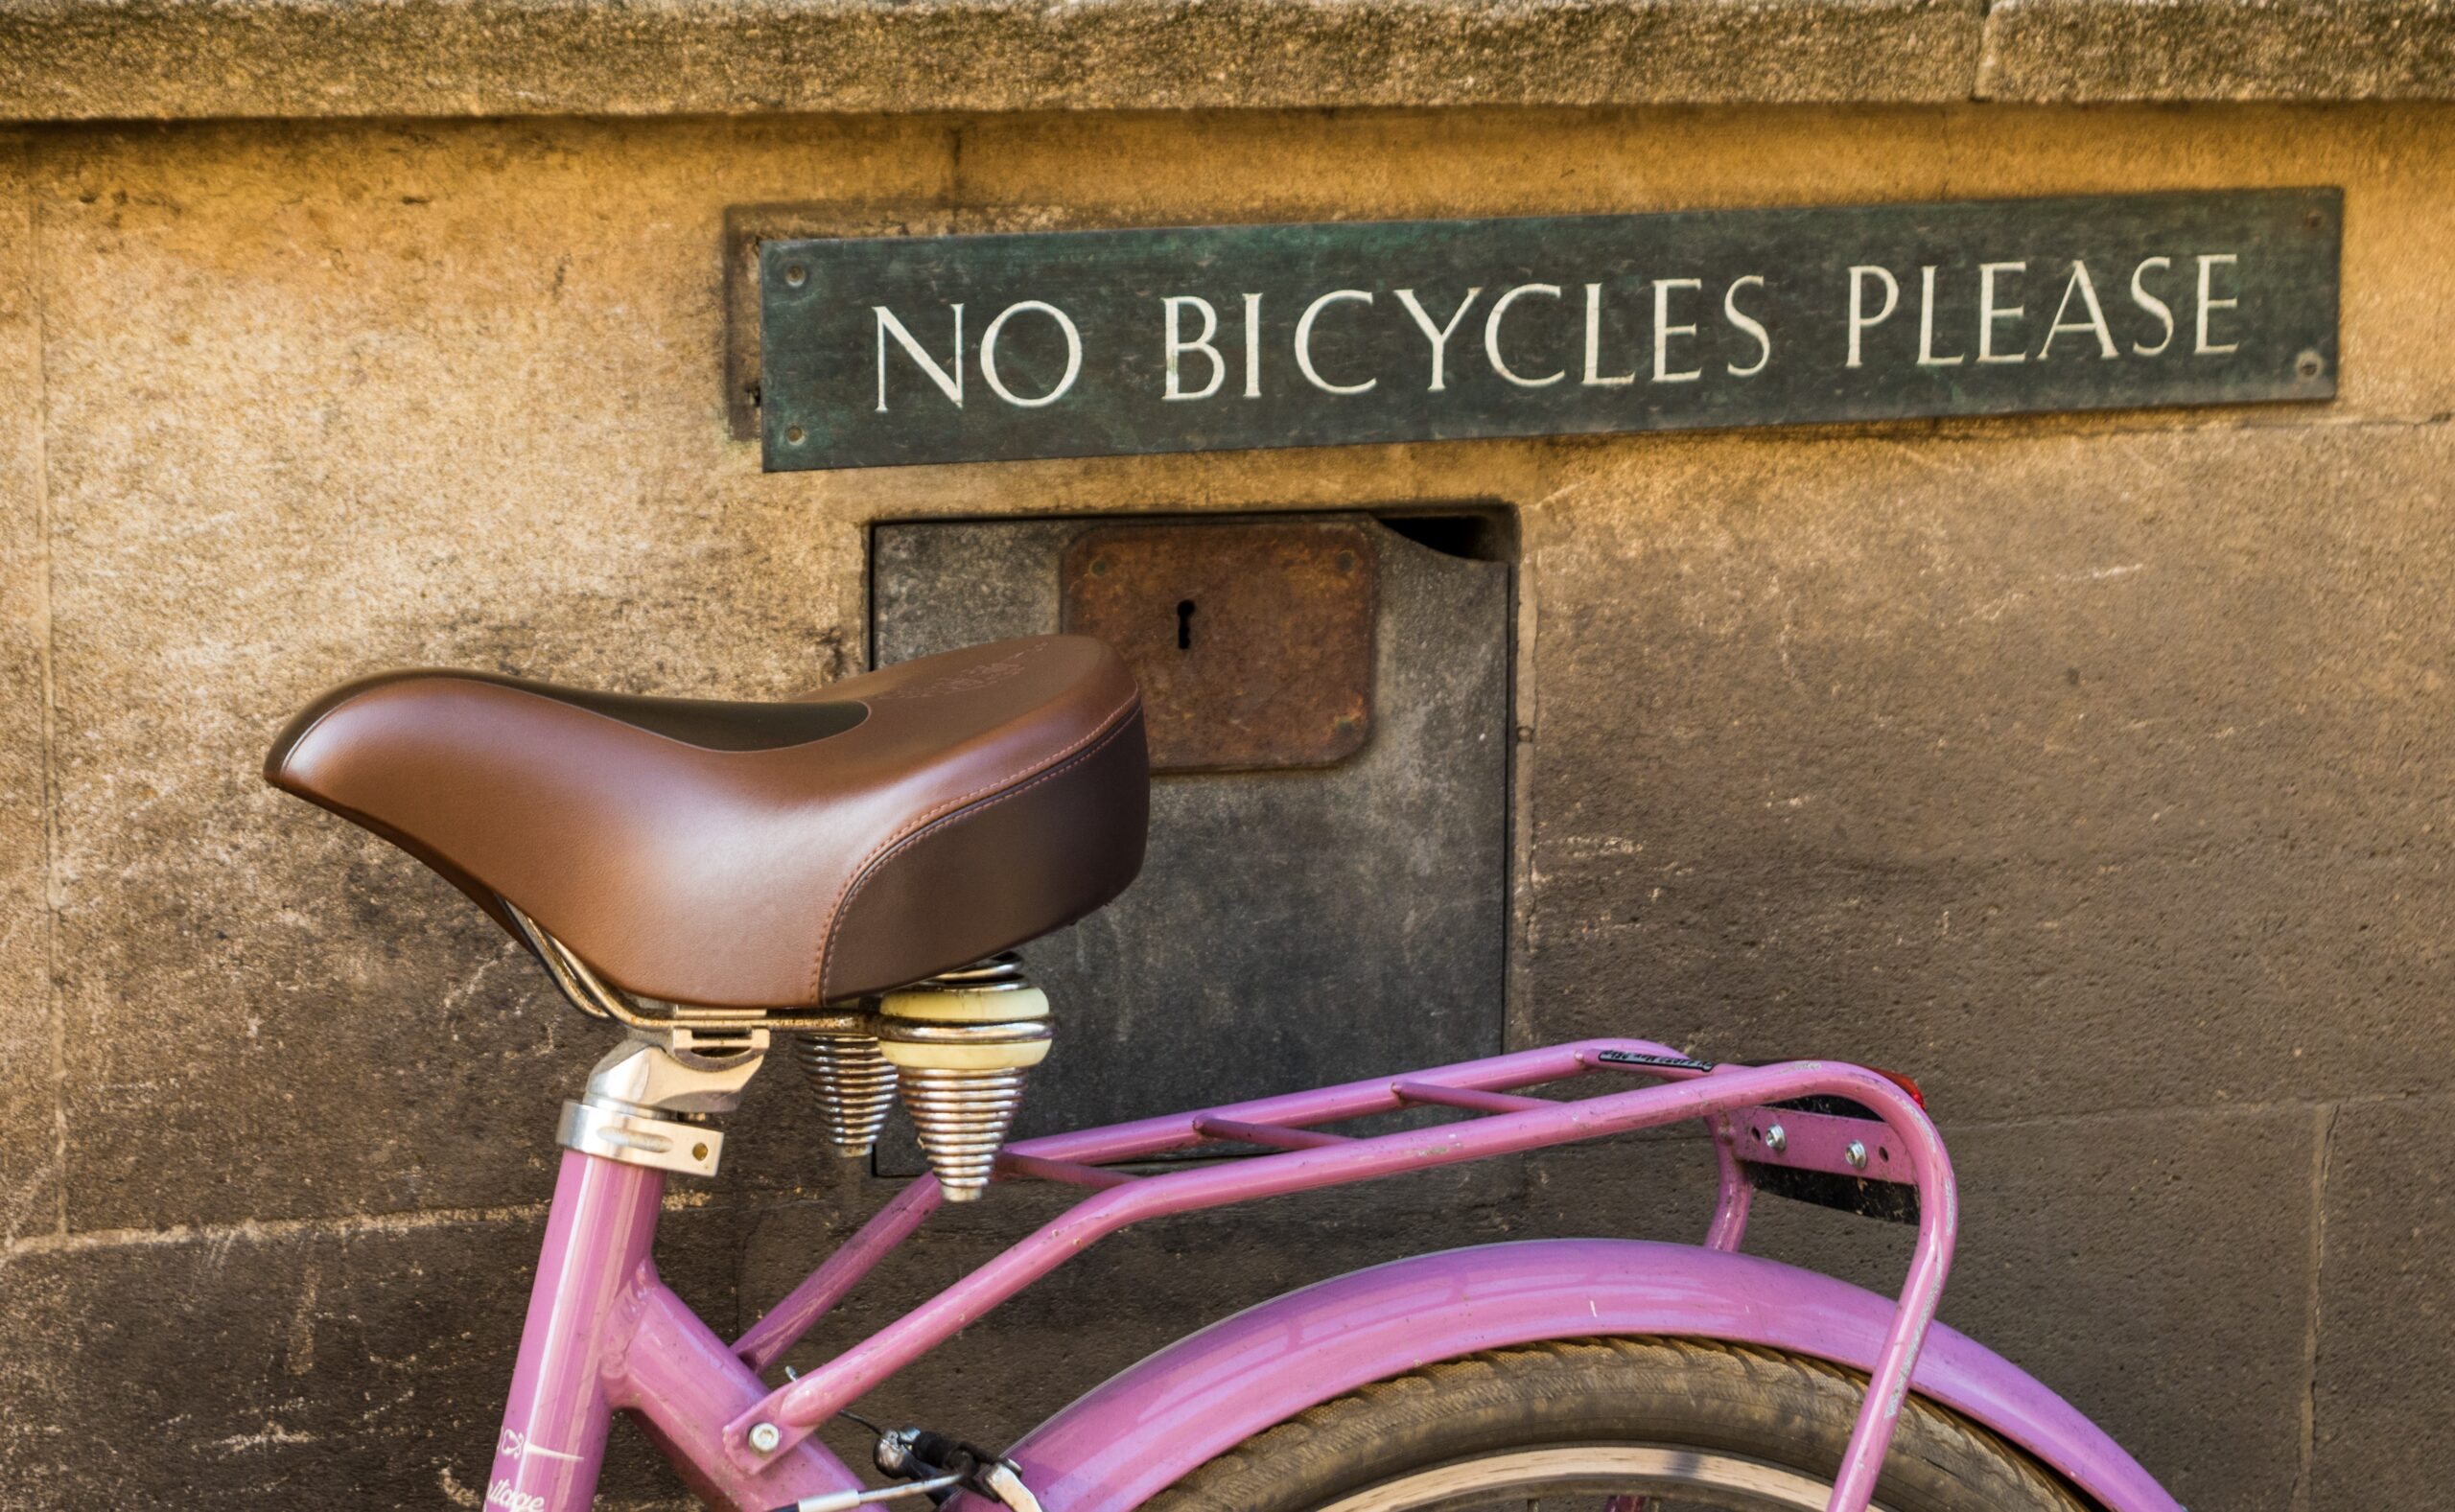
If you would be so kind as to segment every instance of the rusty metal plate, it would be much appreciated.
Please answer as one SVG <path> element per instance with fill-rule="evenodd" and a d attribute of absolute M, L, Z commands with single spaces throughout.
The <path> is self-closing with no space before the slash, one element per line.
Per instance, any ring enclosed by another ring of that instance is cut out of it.
<path fill-rule="evenodd" d="M 1293 523 L 1113 527 L 1089 531 L 1071 544 L 1062 567 L 1064 628 L 1106 640 L 1128 661 L 1143 689 L 1153 767 L 1177 771 L 1321 767 L 1360 751 L 1370 735 L 1378 562 L 1373 534 L 1353 524 Z"/>

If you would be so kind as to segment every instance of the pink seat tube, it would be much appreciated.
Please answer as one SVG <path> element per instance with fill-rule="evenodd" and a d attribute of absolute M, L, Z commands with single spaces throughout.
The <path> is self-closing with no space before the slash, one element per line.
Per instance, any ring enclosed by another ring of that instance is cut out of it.
<path fill-rule="evenodd" d="M 606 1395 L 604 1351 L 622 1332 L 609 1325 L 616 1311 L 637 1288 L 651 1256 L 664 1177 L 655 1171 L 566 1150 L 562 1158 L 506 1411 L 482 1502 L 489 1512 L 586 1512 L 594 1500 L 613 1410 Z"/>

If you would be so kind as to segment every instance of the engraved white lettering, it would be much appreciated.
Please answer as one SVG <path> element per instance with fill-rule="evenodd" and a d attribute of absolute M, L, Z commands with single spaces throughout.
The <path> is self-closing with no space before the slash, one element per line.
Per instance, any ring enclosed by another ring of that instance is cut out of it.
<path fill-rule="evenodd" d="M 1001 400 L 1019 407 L 1038 408 L 1057 402 L 1073 386 L 1082 369 L 1083 349 L 1080 335 L 1072 320 L 1059 308 L 1039 300 L 1024 300 L 1008 307 L 986 328 L 980 349 L 980 365 L 985 382 Z M 1064 337 L 1068 357 L 1063 376 L 1048 392 L 1036 398 L 1024 398 L 1010 390 L 1002 381 L 996 367 L 996 348 L 1005 327 L 1014 316 L 1026 313 L 1041 313 L 1056 321 Z"/>
<path fill-rule="evenodd" d="M 2202 254 L 2195 259 L 2198 267 L 2197 291 L 2198 294 L 2194 355 L 2219 355 L 2236 351 L 2239 342 L 2211 345 L 2210 324 L 2211 313 L 2217 310 L 2236 308 L 2238 298 L 2214 298 L 2211 292 L 2211 274 L 2213 266 L 2220 263 L 2230 265 L 2237 262 L 2236 254 Z"/>
<path fill-rule="evenodd" d="M 2018 320 L 2024 314 L 2022 306 L 1999 307 L 1996 302 L 1998 274 L 2007 272 L 2018 273 L 2025 270 L 2026 261 L 1983 264 L 1980 268 L 1979 341 L 1976 361 L 1980 363 L 2015 363 L 2026 361 L 2025 350 L 1999 354 L 1993 347 L 1997 325 L 2003 320 Z"/>
<path fill-rule="evenodd" d="M 1359 290 L 1339 290 L 1322 294 L 1312 301 L 1298 319 L 1294 337 L 1295 353 L 1299 370 L 1308 382 L 1324 392 L 1352 395 L 1368 391 L 1377 385 L 1377 377 L 1368 379 L 1359 384 L 1340 384 L 1327 382 L 1317 370 L 1311 349 L 1311 342 L 1316 321 L 1326 307 L 1339 302 L 1358 302 L 1369 305 L 1374 301 L 1371 292 Z"/>
<path fill-rule="evenodd" d="M 887 390 L 887 339 L 891 334 L 924 373 L 958 408 L 963 406 L 963 303 L 951 304 L 954 331 L 954 346 L 952 371 L 937 362 L 886 306 L 874 306 L 877 336 L 877 412 L 889 409 Z"/>
<path fill-rule="evenodd" d="M 2118 351 L 2084 262 L 2076 260 L 2071 263 L 2071 274 L 2038 355 L 2040 361 L 2047 360 L 2055 335 L 2067 332 L 2090 332 L 2096 337 L 2102 359 L 2116 359 Z M 2087 313 L 2087 319 L 2068 322 L 2064 318 L 2076 292 L 2083 302 Z"/>
<path fill-rule="evenodd" d="M 1512 384 L 1522 387 L 1543 387 L 1562 381 L 1567 374 L 1564 368 L 1543 377 L 1531 379 L 1518 374 L 1508 365 L 1500 351 L 1500 333 L 1503 320 L 1511 305 L 1525 294 L 1538 294 L 1555 299 L 1560 298 L 1561 291 L 1558 286 L 1547 284 L 1530 284 L 1511 288 L 1497 299 L 1487 318 L 1485 338 L 1485 353 L 1494 372 Z"/>
<path fill-rule="evenodd" d="M 1862 333 L 1891 316 L 1898 302 L 1899 287 L 1895 277 L 1881 266 L 1863 265 L 1852 267 L 1848 319 L 1848 354 L 1845 367 L 1857 368 L 1862 365 Z M 1882 308 L 1870 316 L 1864 314 L 1864 296 L 1869 273 L 1881 281 L 1885 293 Z"/>
<path fill-rule="evenodd" d="M 1447 341 L 1457 329 L 1482 291 L 1480 285 L 1469 289 L 1445 324 L 1436 325 L 1418 301 L 1414 289 L 1399 289 L 1392 291 L 1427 339 L 1431 348 L 1431 377 L 1427 391 L 1439 392 L 1445 389 L 1445 349 Z"/>
<path fill-rule="evenodd" d="M 1260 309 L 1263 296 L 1258 292 L 1248 292 L 1243 295 L 1245 314 L 1245 383 L 1244 397 L 1251 399 L 1261 397 L 1260 375 Z"/>
<path fill-rule="evenodd" d="M 1196 401 L 1208 399 L 1224 385 L 1228 371 L 1227 361 L 1211 343 L 1218 331 L 1217 310 L 1199 296 L 1168 296 L 1164 301 L 1164 401 Z M 1187 392 L 1182 385 L 1181 358 L 1188 353 L 1199 353 L 1209 362 L 1209 381 L 1197 392 Z M 1181 317 L 1187 307 L 1199 311 L 1202 326 L 1200 334 L 1189 340 L 1182 338 Z"/>
<path fill-rule="evenodd" d="M 2153 357 L 2162 354 L 2170 344 L 2176 329 L 2171 308 L 2166 302 L 2148 291 L 2143 280 L 2149 269 L 2170 270 L 2172 259 L 2163 256 L 2145 259 L 2135 268 L 2130 284 L 2132 298 L 2140 309 L 2155 315 L 2162 323 L 2163 337 L 2154 347 L 2134 342 L 2132 350 L 2137 355 Z"/>
<path fill-rule="evenodd" d="M 1966 354 L 1943 356 L 1937 354 L 1933 348 L 1934 315 L 1938 266 L 1922 266 L 1922 288 L 1918 364 L 1922 366 L 1944 366 L 1958 365 L 1966 361 Z"/>
<path fill-rule="evenodd" d="M 1616 375 L 1602 375 L 1600 350 L 1601 344 L 1602 283 L 1590 282 L 1584 285 L 1585 298 L 1582 384 L 1589 386 L 1622 386 L 1634 383 L 1634 371 Z"/>
<path fill-rule="evenodd" d="M 1652 380 L 1657 383 L 1680 383 L 1694 381 L 1701 377 L 1701 368 L 1673 372 L 1669 369 L 1669 342 L 1673 336 L 1695 336 L 1697 328 L 1693 324 L 1670 325 L 1670 296 L 1674 288 L 1696 291 L 1702 288 L 1700 279 L 1667 279 L 1654 281 L 1654 299 Z"/>

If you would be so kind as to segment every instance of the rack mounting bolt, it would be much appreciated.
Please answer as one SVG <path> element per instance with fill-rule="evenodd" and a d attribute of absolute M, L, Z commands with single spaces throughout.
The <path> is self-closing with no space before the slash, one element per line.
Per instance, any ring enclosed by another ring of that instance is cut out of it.
<path fill-rule="evenodd" d="M 782 1435 L 778 1428 L 772 1423 L 760 1422 L 748 1431 L 747 1439 L 751 1449 L 762 1454 L 771 1454 L 780 1446 Z"/>
<path fill-rule="evenodd" d="M 1771 1152 L 1780 1153 L 1786 1149 L 1788 1141 L 1787 1132 L 1781 1125 L 1775 1124 L 1766 1130 L 1763 1137 L 1764 1146 Z"/>
<path fill-rule="evenodd" d="M 1863 1143 L 1854 1140 L 1849 1143 L 1844 1151 L 1844 1158 L 1852 1169 L 1863 1172 L 1868 1167 L 1868 1152 Z"/>

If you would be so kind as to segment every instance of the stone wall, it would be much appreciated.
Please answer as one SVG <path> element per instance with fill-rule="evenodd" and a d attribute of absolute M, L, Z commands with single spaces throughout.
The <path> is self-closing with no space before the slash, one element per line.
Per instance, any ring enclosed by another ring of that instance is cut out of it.
<path fill-rule="evenodd" d="M 1523 533 L 1514 1040 L 1639 1032 L 1722 1056 L 1844 1054 L 1920 1074 L 1962 1164 L 1966 1238 L 1946 1313 L 2097 1416 L 2198 1512 L 2447 1507 L 2455 1346 L 2454 1036 L 2448 1029 L 2450 571 L 2455 120 L 2429 106 L 2014 107 L 2010 106 L 53 126 L 0 140 L 0 1507 L 474 1505 L 543 1218 L 554 1109 L 605 1042 L 460 896 L 382 844 L 260 785 L 256 764 L 280 719 L 329 683 L 388 663 L 457 663 L 634 690 L 755 697 L 802 689 L 858 664 L 870 522 L 1013 512 L 1508 504 Z M 2343 393 L 2331 406 L 763 477 L 725 416 L 723 230 L 729 206 L 822 202 L 851 221 L 889 202 L 1000 225 L 1606 211 L 2274 184 L 2346 187 Z M 1696 1234 L 1711 1160 L 1695 1140 L 1657 1138 L 1160 1225 L 1096 1250 L 869 1405 L 998 1440 L 1190 1325 L 1314 1276 L 1438 1244 L 1538 1233 Z M 803 1090 L 771 1068 L 737 1120 L 723 1177 L 669 1199 L 666 1272 L 720 1329 L 747 1322 L 886 1192 L 823 1157 Z M 840 1343 L 951 1277 L 1045 1209 L 1020 1190 L 947 1218 L 812 1343 Z M 1890 1285 L 1902 1235 L 1769 1202 L 1752 1247 Z M 678 1506 L 682 1494 L 625 1429 L 603 1505 Z"/>

